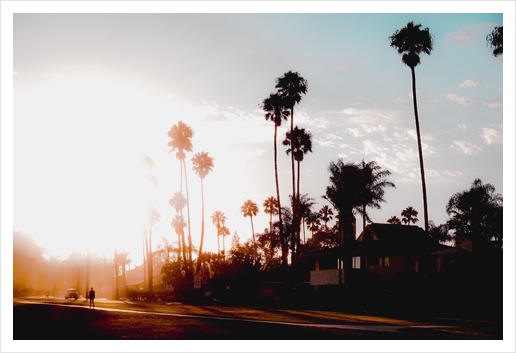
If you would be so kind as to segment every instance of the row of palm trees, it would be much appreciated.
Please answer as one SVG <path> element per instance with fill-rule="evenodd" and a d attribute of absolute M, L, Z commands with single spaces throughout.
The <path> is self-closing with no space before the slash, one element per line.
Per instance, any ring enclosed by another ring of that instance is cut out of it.
<path fill-rule="evenodd" d="M 418 216 L 418 212 L 411 206 L 410 206 L 401 211 L 401 219 L 396 216 L 393 216 L 388 219 L 387 222 L 393 224 L 402 224 L 402 222 L 407 225 L 411 223 L 414 224 L 418 222 L 420 220 L 416 217 Z"/>

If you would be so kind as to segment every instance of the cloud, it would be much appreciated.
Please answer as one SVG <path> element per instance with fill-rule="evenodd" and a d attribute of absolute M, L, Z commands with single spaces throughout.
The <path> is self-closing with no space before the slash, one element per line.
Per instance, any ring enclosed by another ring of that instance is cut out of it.
<path fill-rule="evenodd" d="M 486 34 L 485 32 L 494 28 L 494 24 L 484 23 L 480 23 L 473 27 L 462 28 L 455 32 L 447 36 L 452 41 L 462 46 L 469 46 L 473 45 L 480 39 L 484 39 Z"/>
<path fill-rule="evenodd" d="M 341 111 L 345 114 L 350 115 L 356 115 L 358 112 L 358 110 L 353 108 L 349 108 L 348 109 L 344 109 Z"/>
<path fill-rule="evenodd" d="M 394 102 L 400 102 L 400 103 L 408 101 L 408 99 L 399 97 L 395 99 L 394 98 Z"/>
<path fill-rule="evenodd" d="M 503 142 L 503 132 L 498 130 L 486 127 L 484 127 L 482 136 L 484 139 L 486 144 L 502 144 Z"/>
<path fill-rule="evenodd" d="M 467 126 L 465 124 L 456 125 L 458 126 L 458 127 L 461 131 L 465 131 L 467 130 Z"/>
<path fill-rule="evenodd" d="M 349 128 L 344 131 L 354 136 L 355 137 L 361 137 L 365 135 L 357 128 Z"/>
<path fill-rule="evenodd" d="M 326 138 L 336 140 L 342 140 L 343 138 L 339 136 L 332 134 L 326 134 Z"/>
<path fill-rule="evenodd" d="M 339 152 L 338 157 L 343 159 L 347 159 L 348 155 L 347 155 L 344 153 L 340 153 Z"/>
<path fill-rule="evenodd" d="M 412 139 L 417 140 L 417 134 L 415 129 L 407 129 L 406 132 Z M 433 141 L 434 139 L 432 135 L 428 134 L 423 134 L 420 132 L 422 142 L 423 141 Z"/>
<path fill-rule="evenodd" d="M 313 140 L 318 143 L 322 146 L 329 147 L 333 147 L 334 145 L 333 141 L 322 141 L 315 139 Z"/>
<path fill-rule="evenodd" d="M 379 132 L 384 133 L 386 129 L 383 125 L 374 126 L 365 124 L 362 124 L 361 127 L 364 132 L 369 134 L 373 133 L 377 133 Z"/>
<path fill-rule="evenodd" d="M 483 102 L 482 105 L 491 109 L 501 109 L 503 108 L 503 104 L 501 102 L 487 103 Z"/>
<path fill-rule="evenodd" d="M 452 102 L 454 102 L 462 106 L 463 107 L 468 107 L 472 105 L 475 101 L 475 99 L 473 98 L 468 98 L 460 96 L 453 94 L 443 94 L 444 97 L 448 100 Z"/>
<path fill-rule="evenodd" d="M 371 155 L 371 154 L 375 155 L 382 154 L 384 149 L 377 143 L 373 141 L 367 140 L 363 140 L 364 148 L 361 152 L 365 155 Z"/>
<path fill-rule="evenodd" d="M 478 146 L 469 142 L 461 140 L 462 141 L 453 141 L 451 147 L 456 149 L 457 150 L 462 152 L 467 155 L 472 155 L 481 152 L 481 148 Z"/>
<path fill-rule="evenodd" d="M 479 83 L 478 81 L 474 81 L 467 79 L 458 86 L 461 88 L 467 88 L 476 87 L 480 84 Z"/>

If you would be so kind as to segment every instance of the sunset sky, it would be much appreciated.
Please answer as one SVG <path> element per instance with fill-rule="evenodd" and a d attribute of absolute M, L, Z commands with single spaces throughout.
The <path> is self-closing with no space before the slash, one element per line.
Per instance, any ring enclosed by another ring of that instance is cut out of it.
<path fill-rule="evenodd" d="M 64 256 L 72 250 L 104 253 L 111 257 L 115 247 L 128 249 L 134 265 L 142 262 L 142 230 L 149 191 L 139 159 L 144 153 L 153 159 L 159 188 L 150 196 L 162 219 L 153 227 L 153 249 L 166 237 L 170 242 L 178 239 L 170 225 L 174 213 L 167 201 L 179 188 L 179 163 L 167 146 L 169 129 L 180 120 L 192 126 L 194 152 L 207 151 L 214 159 L 214 170 L 205 178 L 205 251 L 217 251 L 216 229 L 209 217 L 216 209 L 225 212 L 231 235 L 225 239 L 228 250 L 235 230 L 243 242 L 251 237 L 251 222 L 239 212 L 246 198 L 258 203 L 259 213 L 253 220 L 256 233 L 268 227 L 269 217 L 263 211 L 263 200 L 275 194 L 273 157 L 273 124 L 266 121 L 258 104 L 274 91 L 275 79 L 290 70 L 299 72 L 308 82 L 308 92 L 296 108 L 294 122 L 313 134 L 313 154 L 307 155 L 301 166 L 301 191 L 316 199 L 315 211 L 327 203 L 321 197 L 329 183 L 328 163 L 341 158 L 346 162 L 375 161 L 390 172 L 397 189 L 387 189 L 381 210 L 370 211 L 373 222 L 384 222 L 410 205 L 419 212 L 419 226 L 424 227 L 423 205 L 411 91 L 411 73 L 387 38 L 410 21 L 429 28 L 435 44 L 430 56 L 423 54 L 416 72 L 419 112 L 427 183 L 429 218 L 439 225 L 447 220 L 445 205 L 453 193 L 468 189 L 475 178 L 494 185 L 499 193 L 504 194 L 503 139 L 503 69 L 505 57 L 494 57 L 484 38 L 496 27 L 505 24 L 501 13 L 436 14 L 414 13 L 398 14 L 310 13 L 288 14 L 170 14 L 74 14 L 16 13 L 13 19 L 13 229 L 30 234 L 51 253 Z M 200 246 L 201 213 L 200 179 L 192 172 L 191 154 L 186 155 L 193 244 Z M 282 204 L 292 191 L 290 159 L 281 145 L 278 155 Z M 289 122 L 278 131 L 278 142 L 280 146 Z M 357 215 L 357 235 L 362 231 L 362 219 Z"/>

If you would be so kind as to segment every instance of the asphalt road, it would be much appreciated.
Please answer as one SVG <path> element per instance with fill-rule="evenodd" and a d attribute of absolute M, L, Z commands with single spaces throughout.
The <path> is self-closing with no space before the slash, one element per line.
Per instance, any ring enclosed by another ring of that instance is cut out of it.
<path fill-rule="evenodd" d="M 199 306 L 176 303 L 150 304 L 115 301 L 97 301 L 96 309 L 90 309 L 86 301 L 82 300 L 34 299 L 16 299 L 13 303 L 13 340 L 117 340 L 121 339 L 140 340 L 162 339 L 197 340 L 376 340 L 417 340 L 502 339 L 503 323 L 458 320 L 446 320 L 427 322 L 417 322 L 374 316 L 354 315 L 342 313 L 292 310 L 261 310 L 254 308 L 229 308 L 213 306 Z"/>

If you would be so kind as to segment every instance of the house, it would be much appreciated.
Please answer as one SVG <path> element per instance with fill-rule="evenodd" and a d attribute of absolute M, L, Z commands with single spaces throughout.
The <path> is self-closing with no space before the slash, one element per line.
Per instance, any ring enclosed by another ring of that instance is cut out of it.
<path fill-rule="evenodd" d="M 422 270 L 426 271 L 427 263 L 431 263 L 431 256 L 421 260 L 420 256 L 442 250 L 447 247 L 441 245 L 434 239 L 428 236 L 424 230 L 417 226 L 374 223 L 368 225 L 355 241 L 350 241 L 339 247 L 315 251 L 306 255 L 315 259 L 315 270 L 311 271 L 310 278 L 310 284 L 318 289 L 319 286 L 329 286 L 347 284 L 372 279 L 383 281 L 387 281 L 400 273 L 417 273 Z"/>

